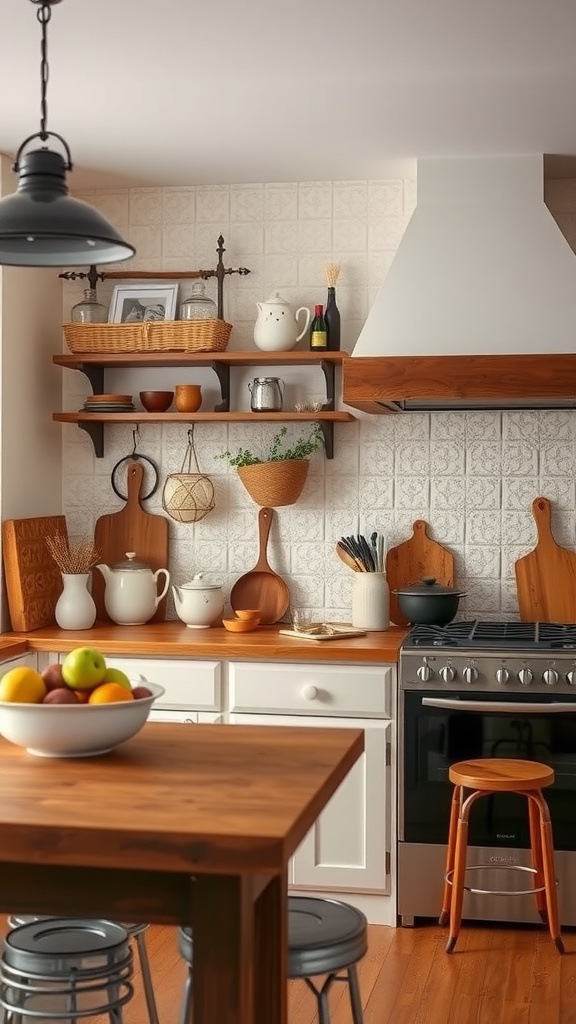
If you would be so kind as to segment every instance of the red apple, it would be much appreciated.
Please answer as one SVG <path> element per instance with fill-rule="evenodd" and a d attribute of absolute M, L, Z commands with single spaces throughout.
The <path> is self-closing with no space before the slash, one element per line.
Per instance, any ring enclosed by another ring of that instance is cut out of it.
<path fill-rule="evenodd" d="M 77 704 L 79 703 L 75 693 L 70 689 L 66 687 L 60 687 L 60 688 L 49 690 L 41 703 L 52 704 Z"/>
<path fill-rule="evenodd" d="M 138 686 L 132 689 L 132 694 L 135 699 L 141 699 L 147 697 L 152 697 L 152 692 L 145 686 Z"/>
<path fill-rule="evenodd" d="M 45 668 L 41 673 L 42 678 L 45 684 L 47 692 L 66 687 L 66 684 L 63 679 L 62 674 L 62 667 L 60 663 L 52 663 Z"/>

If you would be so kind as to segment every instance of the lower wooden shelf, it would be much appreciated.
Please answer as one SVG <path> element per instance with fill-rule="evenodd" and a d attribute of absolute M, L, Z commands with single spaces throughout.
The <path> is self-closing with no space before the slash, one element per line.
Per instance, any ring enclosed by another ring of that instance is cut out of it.
<path fill-rule="evenodd" d="M 137 410 L 123 413 L 113 413 L 62 412 L 54 413 L 52 417 L 55 422 L 76 424 L 87 432 L 91 438 L 97 458 L 102 458 L 104 453 L 104 426 L 109 423 L 129 423 L 140 424 L 161 422 L 186 423 L 217 422 L 318 422 L 324 437 L 326 459 L 332 459 L 334 454 L 333 429 L 335 422 L 353 422 L 356 417 L 347 411 L 293 412 L 214 412 L 182 413 L 174 412 L 152 413 Z"/>

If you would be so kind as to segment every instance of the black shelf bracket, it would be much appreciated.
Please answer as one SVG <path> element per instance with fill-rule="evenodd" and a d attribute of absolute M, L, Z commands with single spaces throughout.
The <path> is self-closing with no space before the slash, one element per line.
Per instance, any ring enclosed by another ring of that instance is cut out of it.
<path fill-rule="evenodd" d="M 322 370 L 324 374 L 326 386 L 326 394 L 327 400 L 322 406 L 322 411 L 334 411 L 335 407 L 335 363 L 323 359 L 320 364 Z M 330 458 L 333 456 L 327 456 Z"/>
<path fill-rule="evenodd" d="M 77 423 L 79 427 L 87 432 L 92 441 L 96 458 L 103 458 L 104 452 L 104 427 L 103 423 L 94 423 L 85 421 L 81 421 Z"/>
<path fill-rule="evenodd" d="M 219 381 L 222 401 L 214 407 L 214 412 L 230 412 L 230 365 L 220 362 L 215 361 L 210 363 L 210 367 L 215 373 Z"/>
<path fill-rule="evenodd" d="M 86 375 L 91 385 L 93 394 L 104 394 L 104 368 L 90 364 L 83 364 L 78 365 L 78 369 Z"/>
<path fill-rule="evenodd" d="M 325 453 L 326 459 L 331 460 L 334 458 L 334 423 L 331 421 L 319 421 L 319 425 L 323 435 L 324 439 Z"/>

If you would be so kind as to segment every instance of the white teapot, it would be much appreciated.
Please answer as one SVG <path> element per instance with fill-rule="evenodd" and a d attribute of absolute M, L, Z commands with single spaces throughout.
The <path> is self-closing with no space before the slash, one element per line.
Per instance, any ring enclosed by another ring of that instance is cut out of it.
<path fill-rule="evenodd" d="M 254 341 L 257 347 L 264 351 L 284 351 L 292 349 L 304 335 L 308 329 L 311 317 L 310 310 L 306 307 L 301 307 L 294 313 L 290 304 L 281 297 L 278 292 L 274 292 L 266 302 L 256 303 L 258 310 L 254 331 Z M 299 315 L 304 313 L 304 326 L 300 330 Z"/>
<path fill-rule="evenodd" d="M 104 602 L 107 614 L 113 622 L 123 625 L 137 625 L 147 623 L 154 615 L 159 603 L 167 592 L 170 581 L 169 571 L 162 568 L 153 573 L 149 566 L 135 561 L 135 552 L 127 552 L 125 561 L 111 567 L 100 563 L 96 567 L 104 577 L 105 583 Z M 160 594 L 157 593 L 157 582 L 160 575 L 164 575 L 164 585 Z"/>
<path fill-rule="evenodd" d="M 203 628 L 210 627 L 222 614 L 224 607 L 224 599 L 221 585 L 204 579 L 204 574 L 200 572 L 194 576 L 192 580 L 180 587 L 172 586 L 175 608 L 178 617 L 190 628 Z"/>

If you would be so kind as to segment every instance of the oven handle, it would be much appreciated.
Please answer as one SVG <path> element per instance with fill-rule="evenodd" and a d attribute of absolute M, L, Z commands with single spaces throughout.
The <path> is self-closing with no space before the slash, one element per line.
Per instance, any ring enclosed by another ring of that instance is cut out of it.
<path fill-rule="evenodd" d="M 481 713 L 488 712 L 539 714 L 562 713 L 576 713 L 576 701 L 572 703 L 561 702 L 549 703 L 495 702 L 491 701 L 457 700 L 442 698 L 429 698 L 423 697 L 422 705 L 453 710 L 463 710 Z"/>

